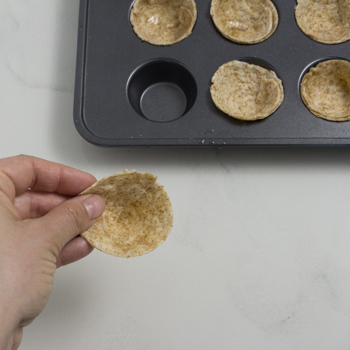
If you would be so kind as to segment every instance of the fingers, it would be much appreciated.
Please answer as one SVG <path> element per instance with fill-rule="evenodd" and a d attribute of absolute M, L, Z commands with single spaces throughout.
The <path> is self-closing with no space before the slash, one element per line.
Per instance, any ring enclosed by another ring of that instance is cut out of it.
<path fill-rule="evenodd" d="M 0 160 L 0 190 L 4 192 L 13 202 L 16 196 L 19 196 L 30 188 L 33 190 L 45 192 L 55 192 L 66 195 L 73 196 L 78 194 L 97 181 L 92 175 L 67 166 L 37 158 L 28 156 L 18 156 Z"/>
<path fill-rule="evenodd" d="M 100 196 L 94 195 L 85 195 L 83 196 L 78 196 L 64 202 L 52 210 L 41 218 L 34 220 L 36 225 L 38 225 L 36 229 L 44 233 L 41 238 L 49 241 L 50 245 L 57 248 L 56 256 L 69 241 L 92 226 L 104 210 L 104 201 Z"/>
<path fill-rule="evenodd" d="M 66 244 L 62 250 L 59 254 L 57 258 L 57 263 L 56 261 L 57 268 L 63 266 L 64 266 L 77 261 L 87 256 L 92 252 L 94 248 L 88 244 L 86 240 L 82 237 L 78 236 Z"/>
<path fill-rule="evenodd" d="M 32 219 L 41 217 L 45 215 L 50 211 L 65 201 L 71 198 L 70 196 L 62 195 L 55 193 L 47 193 L 32 191 L 28 191 L 15 198 L 14 205 L 17 211 L 19 216 L 21 220 L 28 219 Z"/>

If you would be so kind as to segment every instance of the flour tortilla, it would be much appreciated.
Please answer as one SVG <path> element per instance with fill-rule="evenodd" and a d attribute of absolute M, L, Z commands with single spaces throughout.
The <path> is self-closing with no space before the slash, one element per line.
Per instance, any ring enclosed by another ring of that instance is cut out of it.
<path fill-rule="evenodd" d="M 84 194 L 98 194 L 104 199 L 106 208 L 104 212 L 97 222 L 85 232 L 81 234 L 92 246 L 104 252 L 112 255 L 126 258 L 143 255 L 152 251 L 165 241 L 172 228 L 173 222 L 173 217 L 171 204 L 168 196 L 163 187 L 156 181 L 157 177 L 148 173 L 141 173 L 134 170 L 127 170 L 102 179 L 81 193 Z"/>
<path fill-rule="evenodd" d="M 197 18 L 197 10 L 195 0 L 136 0 L 131 11 L 130 20 L 136 35 L 142 40 L 154 45 L 172 45 L 186 38 L 191 34 Z"/>
<path fill-rule="evenodd" d="M 309 71 L 303 78 L 301 84 L 301 97 L 307 108 L 315 115 L 324 119 L 332 121 L 345 121 L 350 120 L 350 62 L 345 60 L 328 60 L 320 63 Z"/>
<path fill-rule="evenodd" d="M 301 30 L 309 37 L 316 41 L 327 44 L 335 44 L 344 42 L 350 39 L 350 0 L 298 0 L 298 4 L 295 11 L 295 15 L 297 23 Z"/>
<path fill-rule="evenodd" d="M 269 0 L 237 0 L 233 1 L 221 0 L 212 0 L 210 12 L 215 25 L 224 37 L 234 42 L 246 44 L 252 44 L 264 41 L 274 33 L 278 25 L 278 13 L 273 3 Z"/>
<path fill-rule="evenodd" d="M 221 66 L 214 75 L 212 79 L 212 85 L 210 90 L 213 101 L 218 108 L 225 113 L 234 118 L 246 121 L 252 121 L 265 118 L 272 114 L 280 105 L 284 98 L 284 92 L 282 82 L 273 71 L 268 70 L 259 66 L 240 61 L 232 61 Z"/>

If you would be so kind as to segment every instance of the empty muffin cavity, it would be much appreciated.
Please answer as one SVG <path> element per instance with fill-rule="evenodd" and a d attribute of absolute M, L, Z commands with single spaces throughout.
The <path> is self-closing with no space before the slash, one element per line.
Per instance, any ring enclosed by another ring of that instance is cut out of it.
<path fill-rule="evenodd" d="M 181 63 L 172 59 L 165 59 L 155 59 L 147 62 L 138 67 L 130 76 L 127 86 L 127 97 L 132 108 L 141 116 L 149 120 L 159 122 L 168 122 L 180 118 L 190 111 L 196 101 L 197 95 L 197 84 L 191 72 Z"/>

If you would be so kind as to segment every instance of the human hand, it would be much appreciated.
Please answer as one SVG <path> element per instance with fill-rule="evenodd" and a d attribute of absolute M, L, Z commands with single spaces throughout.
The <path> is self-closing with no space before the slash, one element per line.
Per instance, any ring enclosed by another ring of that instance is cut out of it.
<path fill-rule="evenodd" d="M 97 181 L 93 176 L 75 169 L 29 156 L 19 156 L 0 160 L 0 350 L 13 350 L 18 348 L 22 338 L 23 327 L 29 324 L 40 314 L 47 302 L 52 289 L 56 268 L 78 260 L 89 254 L 93 249 L 83 238 L 78 235 L 90 227 L 103 212 L 105 206 L 101 197 L 95 195 L 75 196 Z"/>

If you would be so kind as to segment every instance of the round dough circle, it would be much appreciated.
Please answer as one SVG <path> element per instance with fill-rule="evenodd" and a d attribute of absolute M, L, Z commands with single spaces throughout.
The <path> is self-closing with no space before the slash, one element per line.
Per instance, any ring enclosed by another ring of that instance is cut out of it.
<path fill-rule="evenodd" d="M 172 228 L 173 220 L 172 207 L 168 196 L 163 187 L 156 181 L 157 177 L 152 174 L 126 170 L 102 179 L 81 193 L 82 195 L 87 194 L 98 194 L 105 200 L 105 211 L 95 224 L 86 231 L 81 234 L 92 246 L 106 253 L 116 256 L 127 258 L 146 254 L 152 251 L 165 241 Z"/>
<path fill-rule="evenodd" d="M 308 109 L 315 115 L 321 118 L 332 121 L 345 121 L 350 120 L 350 62 L 346 60 L 328 60 L 319 63 L 316 67 L 311 68 L 309 72 L 303 77 L 301 84 L 301 98 Z"/>
<path fill-rule="evenodd" d="M 213 101 L 219 109 L 233 118 L 246 121 L 252 121 L 265 118 L 272 114 L 281 104 L 284 98 L 284 92 L 282 82 L 273 71 L 268 70 L 257 65 L 239 61 L 231 61 L 221 66 L 214 75 L 212 79 L 212 85 L 210 90 Z"/>
<path fill-rule="evenodd" d="M 254 44 L 268 39 L 275 31 L 278 25 L 278 13 L 273 3 L 269 0 L 237 0 L 233 1 L 221 0 L 212 0 L 210 12 L 215 25 L 222 35 L 233 42 L 245 44 Z"/>
<path fill-rule="evenodd" d="M 350 39 L 350 4 L 349 0 L 298 0 L 295 12 L 296 21 L 300 29 L 309 37 L 316 41 L 327 44 L 335 44 L 344 42 Z"/>
<path fill-rule="evenodd" d="M 130 21 L 137 36 L 142 40 L 154 45 L 171 45 L 181 41 L 191 34 L 197 18 L 197 10 L 195 0 L 136 0 L 133 5 L 130 16 Z"/>

